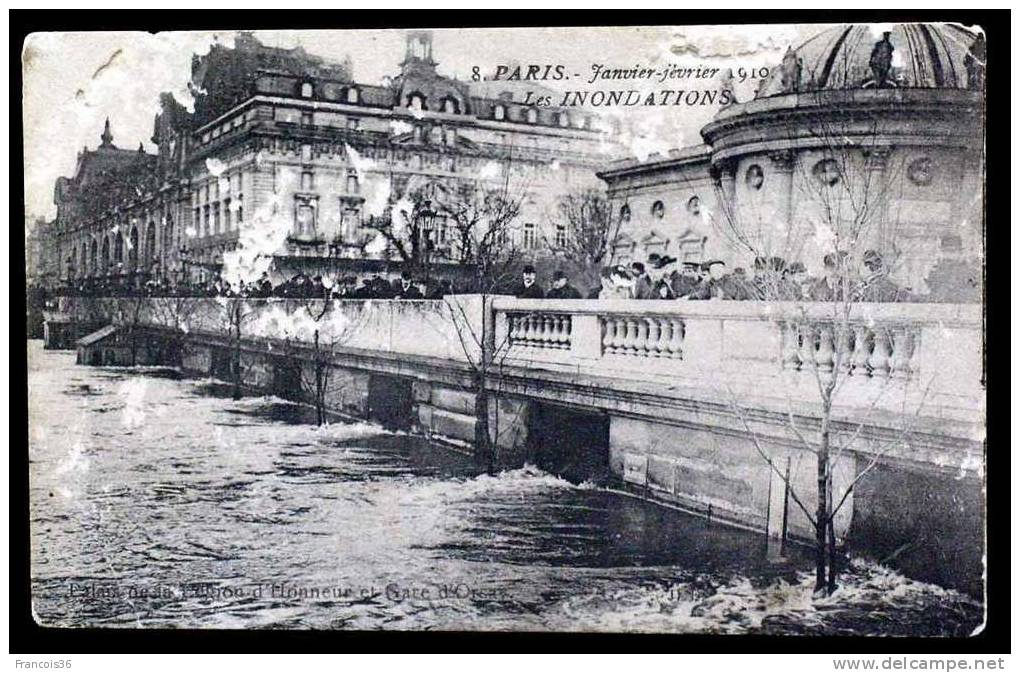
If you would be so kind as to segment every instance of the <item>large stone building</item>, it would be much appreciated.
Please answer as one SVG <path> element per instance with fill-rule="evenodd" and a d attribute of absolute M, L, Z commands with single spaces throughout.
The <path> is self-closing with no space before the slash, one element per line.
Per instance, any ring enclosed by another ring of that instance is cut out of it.
<path fill-rule="evenodd" d="M 979 296 L 983 228 L 984 38 L 952 25 L 898 24 L 877 35 L 866 26 L 836 26 L 789 51 L 750 100 L 723 107 L 701 131 L 705 144 L 638 161 L 617 161 L 599 175 L 608 183 L 613 210 L 623 222 L 614 252 L 616 260 L 643 259 L 654 251 L 693 261 L 721 258 L 731 267 L 748 267 L 756 256 L 777 256 L 804 263 L 811 272 L 820 275 L 824 254 L 838 249 L 858 258 L 867 249 L 882 253 L 895 280 L 921 297 L 946 300 L 975 299 Z"/>
<path fill-rule="evenodd" d="M 59 178 L 56 188 L 57 222 L 65 276 L 72 278 L 152 274 L 169 278 L 207 276 L 219 270 L 225 257 L 243 265 L 270 255 L 278 276 L 336 259 L 400 259 L 400 246 L 379 236 L 381 219 L 402 223 L 396 212 L 413 196 L 458 184 L 501 185 L 523 201 L 512 228 L 519 247 L 535 253 L 557 234 L 548 230 L 557 199 L 566 191 L 600 185 L 594 171 L 605 165 L 607 142 L 585 111 L 525 106 L 509 91 L 493 96 L 438 73 L 429 33 L 410 33 L 400 72 L 382 86 L 355 83 L 348 63 L 329 63 L 302 50 L 267 47 L 245 32 L 237 34 L 233 48 L 218 44 L 192 62 L 194 112 L 188 112 L 169 94 L 163 94 L 153 133 L 157 154 L 116 148 L 108 122 L 98 149 L 82 151 L 73 178 Z M 429 223 L 432 254 L 440 260 L 458 257 L 454 238 L 440 216 Z M 392 233 L 406 238 L 413 232 L 394 226 Z"/>

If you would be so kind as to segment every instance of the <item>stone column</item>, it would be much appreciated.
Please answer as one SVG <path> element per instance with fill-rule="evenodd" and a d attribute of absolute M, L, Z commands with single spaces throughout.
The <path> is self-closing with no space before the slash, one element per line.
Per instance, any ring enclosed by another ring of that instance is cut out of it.
<path fill-rule="evenodd" d="M 887 169 L 892 147 L 876 147 L 864 151 L 867 186 L 867 202 L 876 204 L 873 208 L 868 222 L 863 224 L 870 230 L 865 233 L 868 247 L 874 247 L 882 252 L 890 249 L 890 243 L 896 238 L 895 224 L 888 221 L 888 201 L 892 191 L 888 181 Z"/>
<path fill-rule="evenodd" d="M 793 217 L 792 202 L 792 179 L 795 156 L 793 151 L 789 149 L 770 151 L 769 157 L 771 169 L 765 180 L 764 188 L 768 189 L 774 200 L 773 212 L 775 225 L 777 229 L 787 236 L 787 245 L 793 244 L 796 240 L 791 238 L 792 234 Z"/>

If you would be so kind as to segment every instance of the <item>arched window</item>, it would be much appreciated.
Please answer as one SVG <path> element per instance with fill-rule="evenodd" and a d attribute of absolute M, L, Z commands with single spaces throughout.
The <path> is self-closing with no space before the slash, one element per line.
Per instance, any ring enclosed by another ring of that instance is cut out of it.
<path fill-rule="evenodd" d="M 359 103 L 359 90 L 355 87 L 351 87 L 347 89 L 346 95 L 346 99 L 348 103 Z"/>
<path fill-rule="evenodd" d="M 701 207 L 700 200 L 698 196 L 692 196 L 688 201 L 686 205 L 686 209 L 691 215 L 696 216 L 700 215 L 701 211 Z"/>
<path fill-rule="evenodd" d="M 752 190 L 760 190 L 764 181 L 764 173 L 762 167 L 757 164 L 753 164 L 746 170 L 745 180 L 747 187 Z"/>
<path fill-rule="evenodd" d="M 533 124 L 537 122 L 538 118 L 538 114 L 536 108 L 529 108 L 526 113 L 526 121 Z"/>
<path fill-rule="evenodd" d="M 570 126 L 570 118 L 568 114 L 564 112 L 559 115 L 558 120 L 559 126 L 564 128 Z"/>
<path fill-rule="evenodd" d="M 442 112 L 449 114 L 459 114 L 459 105 L 458 101 L 450 97 L 443 98 L 442 107 Z"/>
<path fill-rule="evenodd" d="M 136 227 L 132 227 L 129 237 L 128 262 L 128 268 L 133 271 L 138 265 L 139 239 L 138 231 Z"/>
<path fill-rule="evenodd" d="M 498 103 L 494 108 L 494 118 L 497 120 L 504 120 L 506 116 L 506 107 Z"/>
<path fill-rule="evenodd" d="M 654 218 L 659 219 L 663 219 L 665 210 L 664 204 L 661 200 L 657 200 L 652 204 L 651 209 L 651 214 Z"/>
<path fill-rule="evenodd" d="M 426 99 L 424 95 L 418 92 L 415 92 L 408 95 L 407 102 L 407 107 L 414 110 L 427 110 Z"/>
<path fill-rule="evenodd" d="M 92 238 L 89 260 L 89 265 L 90 275 L 96 275 L 98 268 L 98 244 L 96 240 Z"/>
<path fill-rule="evenodd" d="M 119 230 L 116 235 L 113 253 L 113 259 L 115 263 L 122 263 L 124 258 L 123 251 L 124 253 L 124 238 L 122 234 Z"/>
<path fill-rule="evenodd" d="M 156 227 L 155 222 L 150 221 L 147 230 L 145 256 L 146 262 L 150 264 L 154 262 L 156 257 Z"/>
<path fill-rule="evenodd" d="M 631 220 L 631 210 L 629 205 L 625 204 L 621 206 L 619 215 L 621 222 L 626 223 Z"/>
<path fill-rule="evenodd" d="M 313 85 L 308 82 L 301 83 L 300 92 L 301 97 L 306 98 L 311 98 L 313 95 Z"/>
<path fill-rule="evenodd" d="M 110 260 L 110 243 L 108 237 L 104 236 L 101 253 L 100 266 L 101 273 L 105 274 L 109 272 Z"/>

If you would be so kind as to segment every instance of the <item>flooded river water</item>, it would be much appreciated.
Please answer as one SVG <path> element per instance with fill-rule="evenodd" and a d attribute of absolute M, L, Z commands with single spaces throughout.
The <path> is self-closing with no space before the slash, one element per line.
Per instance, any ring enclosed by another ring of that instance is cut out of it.
<path fill-rule="evenodd" d="M 231 400 L 227 388 L 210 380 L 180 379 L 173 371 L 76 367 L 71 352 L 44 352 L 38 342 L 29 342 L 31 553 L 34 610 L 38 621 L 52 626 L 349 629 L 425 629 L 967 635 L 982 622 L 981 606 L 964 595 L 909 580 L 873 564 L 853 563 L 834 597 L 812 602 L 810 559 L 797 552 L 782 564 L 767 560 L 760 535 L 724 527 L 613 492 L 570 483 L 529 467 L 492 476 L 476 474 L 468 456 L 411 436 L 391 433 L 367 424 L 312 425 L 310 410 L 269 396 Z"/>

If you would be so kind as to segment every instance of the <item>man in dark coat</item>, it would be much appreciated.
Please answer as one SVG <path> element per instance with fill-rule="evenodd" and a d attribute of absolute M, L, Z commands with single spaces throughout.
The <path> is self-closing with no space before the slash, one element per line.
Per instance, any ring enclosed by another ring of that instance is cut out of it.
<path fill-rule="evenodd" d="M 400 281 L 400 288 L 395 298 L 407 300 L 416 300 L 425 299 L 422 293 L 413 281 L 411 273 L 407 271 L 402 271 Z"/>
<path fill-rule="evenodd" d="M 634 284 L 634 299 L 653 299 L 658 297 L 654 294 L 653 285 L 650 277 L 647 273 L 644 264 L 640 262 L 633 262 L 631 265 L 631 271 L 635 279 Z"/>
<path fill-rule="evenodd" d="M 522 271 L 522 284 L 517 287 L 515 291 L 515 296 L 519 298 L 540 299 L 545 297 L 545 294 L 536 281 L 536 272 L 534 266 L 529 264 L 524 267 Z"/>
<path fill-rule="evenodd" d="M 570 284 L 566 275 L 561 269 L 554 273 L 552 286 L 546 295 L 546 298 L 553 299 L 581 299 L 581 293 L 574 287 Z"/>
<path fill-rule="evenodd" d="M 865 277 L 857 284 L 855 297 L 858 301 L 871 302 L 887 302 L 910 301 L 911 297 L 909 292 L 901 288 L 889 278 L 889 271 L 879 253 L 874 250 L 868 250 L 863 254 L 862 261 L 865 271 Z"/>
<path fill-rule="evenodd" d="M 672 292 L 674 297 L 678 299 L 690 296 L 698 290 L 701 282 L 701 264 L 693 262 L 684 262 L 680 273 L 676 274 L 672 281 Z"/>

